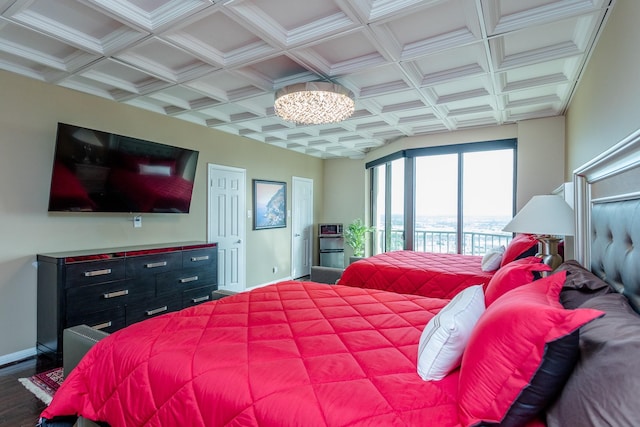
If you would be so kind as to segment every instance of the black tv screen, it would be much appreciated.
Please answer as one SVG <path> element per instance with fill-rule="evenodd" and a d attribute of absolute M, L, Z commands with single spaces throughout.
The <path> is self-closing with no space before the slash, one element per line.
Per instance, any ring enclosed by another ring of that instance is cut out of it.
<path fill-rule="evenodd" d="M 124 136 L 62 123 L 58 123 L 55 152 L 48 208 L 49 212 L 62 211 L 79 212 L 184 213 L 189 212 L 198 157 L 197 151 Z"/>

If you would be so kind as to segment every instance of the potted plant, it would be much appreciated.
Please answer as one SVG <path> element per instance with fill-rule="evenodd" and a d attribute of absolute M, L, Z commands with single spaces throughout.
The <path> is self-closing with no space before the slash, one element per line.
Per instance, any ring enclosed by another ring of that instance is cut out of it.
<path fill-rule="evenodd" d="M 353 250 L 353 257 L 349 257 L 351 262 L 357 259 L 364 257 L 365 242 L 366 234 L 375 231 L 375 227 L 366 226 L 360 218 L 358 218 L 348 225 L 344 233 L 345 241 Z"/>

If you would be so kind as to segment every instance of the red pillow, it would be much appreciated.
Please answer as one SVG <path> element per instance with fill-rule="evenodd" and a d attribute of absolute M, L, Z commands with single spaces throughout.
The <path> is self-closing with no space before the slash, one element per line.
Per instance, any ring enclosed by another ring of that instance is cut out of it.
<path fill-rule="evenodd" d="M 535 381 L 534 377 L 542 373 L 547 382 L 559 373 L 546 374 L 545 369 L 539 369 L 541 365 L 552 366 L 566 357 L 547 351 L 554 342 L 562 342 L 561 338 L 578 338 L 573 332 L 590 321 L 602 315 L 601 311 L 590 309 L 565 310 L 559 302 L 559 294 L 566 279 L 566 272 L 561 272 L 542 279 L 533 286 L 522 286 L 506 294 L 487 309 L 476 325 L 463 355 L 459 377 L 459 402 L 460 420 L 464 426 L 476 425 L 482 422 L 499 423 L 506 425 L 523 425 L 526 417 L 533 419 L 542 409 L 538 406 L 526 407 L 520 399 L 532 399 L 532 395 L 526 391 Z M 559 390 L 545 390 L 550 395 L 541 397 L 545 406 Z M 517 421 L 507 418 L 513 405 L 519 409 Z M 563 379 L 567 378 L 574 365 L 565 365 Z M 553 353 L 554 360 L 546 364 L 547 353 Z M 535 390 L 536 396 L 540 396 L 541 390 Z M 527 409 L 531 413 L 522 415 Z M 563 384 L 553 384 L 557 387 Z"/>
<path fill-rule="evenodd" d="M 504 266 L 517 259 L 534 255 L 537 251 L 537 246 L 538 242 L 534 234 L 518 234 L 509 243 L 503 255 L 501 266 Z"/>
<path fill-rule="evenodd" d="M 545 264 L 541 263 L 542 259 L 534 256 L 514 261 L 500 268 L 492 277 L 488 283 L 485 290 L 485 304 L 487 307 L 502 295 L 511 290 L 534 281 L 534 272 L 552 271 L 551 267 Z"/>

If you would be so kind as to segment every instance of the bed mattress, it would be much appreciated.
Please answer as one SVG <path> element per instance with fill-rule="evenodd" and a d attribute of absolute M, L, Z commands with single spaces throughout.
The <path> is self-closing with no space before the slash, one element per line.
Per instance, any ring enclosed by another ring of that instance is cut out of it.
<path fill-rule="evenodd" d="M 413 251 L 392 251 L 365 258 L 350 265 L 346 268 L 339 281 L 341 285 L 390 291 L 405 294 L 412 294 L 440 298 L 451 299 L 462 290 L 470 286 L 487 283 L 495 272 L 484 272 L 481 268 L 482 256 L 417 252 Z"/>
<path fill-rule="evenodd" d="M 446 304 L 445 300 L 366 289 L 309 282 L 287 281 L 144 321 L 121 330 L 99 342 L 70 374 L 43 415 L 46 419 L 77 414 L 93 420 L 106 421 L 113 427 L 185 425 L 194 426 L 343 426 L 366 425 L 402 426 L 435 425 L 443 427 L 459 425 L 456 404 L 458 377 L 457 370 L 440 382 L 424 382 L 416 373 L 417 346 L 423 326 Z"/>

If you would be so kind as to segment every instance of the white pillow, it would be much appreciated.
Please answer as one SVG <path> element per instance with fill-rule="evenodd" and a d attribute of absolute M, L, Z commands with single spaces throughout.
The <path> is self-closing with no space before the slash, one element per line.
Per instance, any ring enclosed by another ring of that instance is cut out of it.
<path fill-rule="evenodd" d="M 171 176 L 171 167 L 167 165 L 151 165 L 141 164 L 139 166 L 140 174 L 145 175 L 154 175 L 167 176 Z"/>
<path fill-rule="evenodd" d="M 421 378 L 426 381 L 442 379 L 449 373 L 460 365 L 463 352 L 471 335 L 472 330 L 485 309 L 483 285 L 476 285 L 465 289 L 456 295 L 438 314 L 431 319 L 425 327 L 420 338 L 418 353 L 417 371 Z"/>
<path fill-rule="evenodd" d="M 481 269 L 486 272 L 493 271 L 497 270 L 500 266 L 505 250 L 505 246 L 499 246 L 488 251 L 483 257 L 481 263 Z"/>

